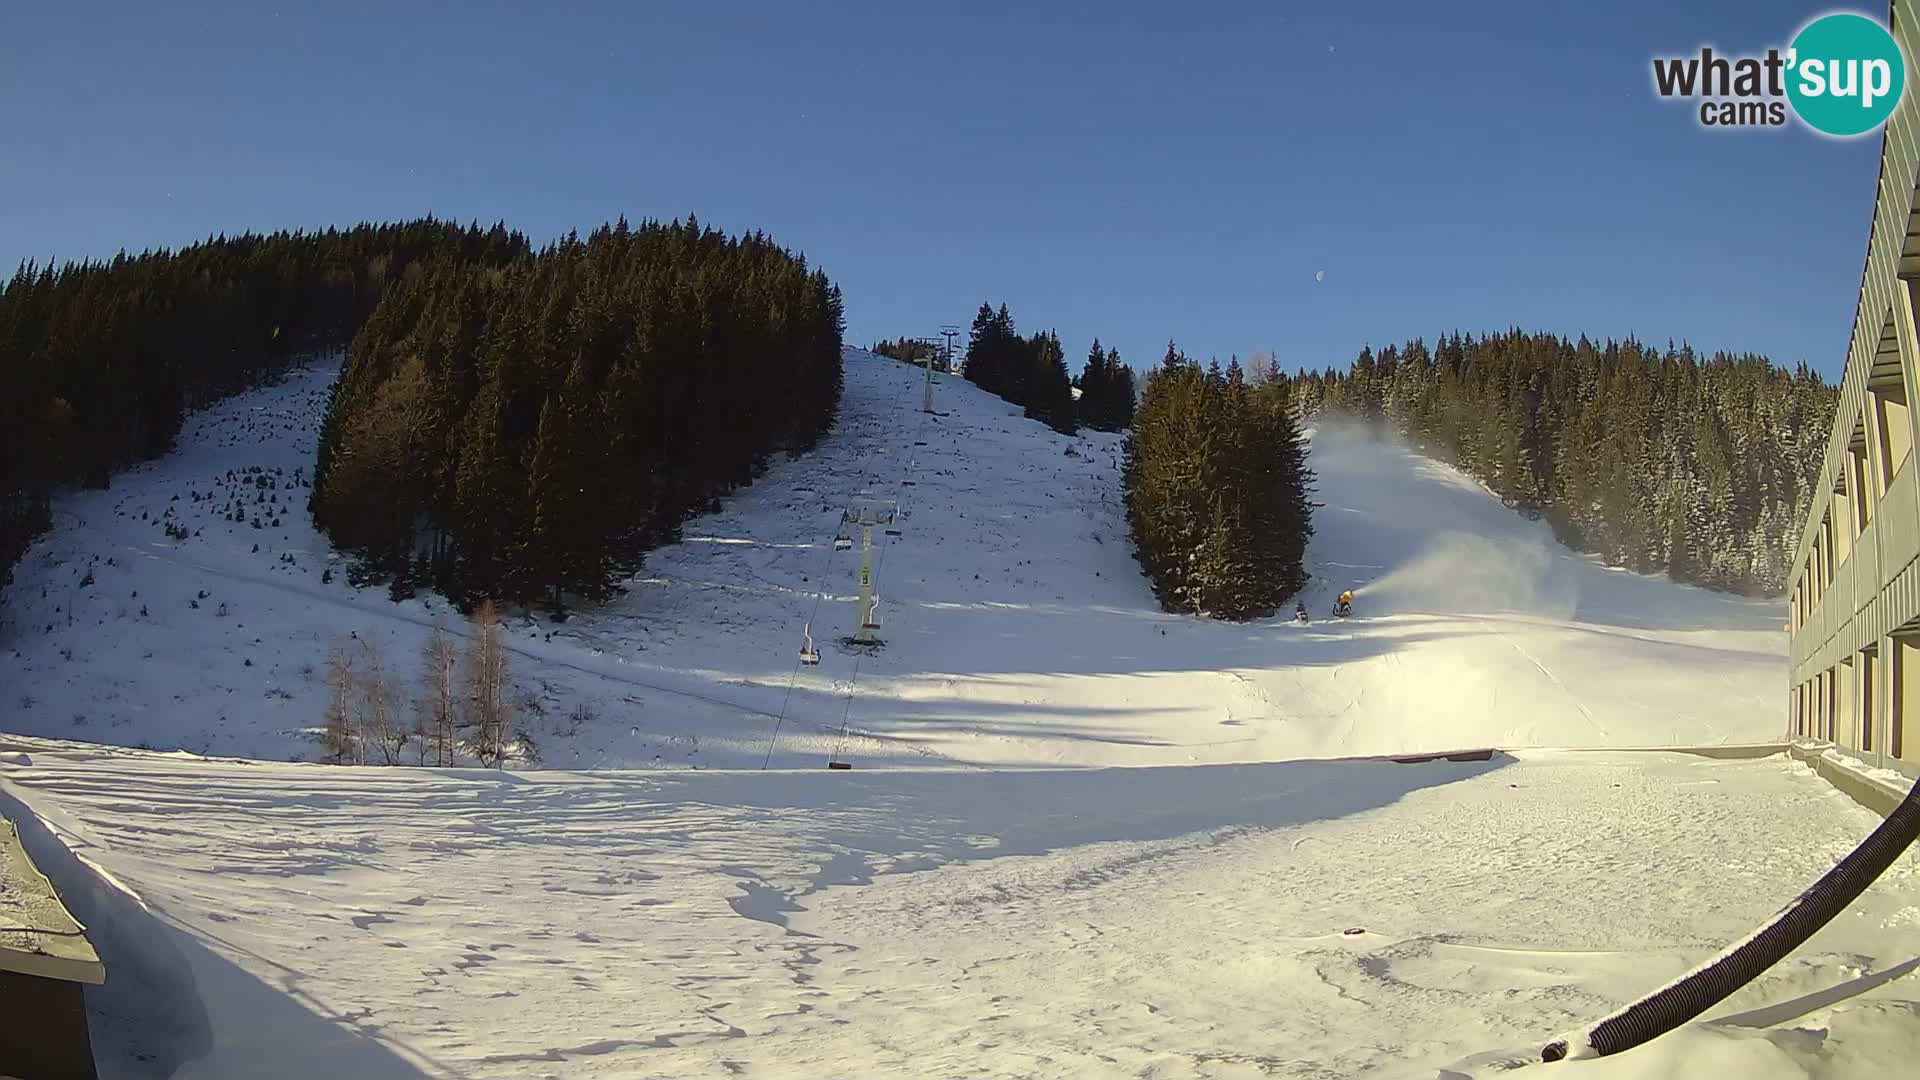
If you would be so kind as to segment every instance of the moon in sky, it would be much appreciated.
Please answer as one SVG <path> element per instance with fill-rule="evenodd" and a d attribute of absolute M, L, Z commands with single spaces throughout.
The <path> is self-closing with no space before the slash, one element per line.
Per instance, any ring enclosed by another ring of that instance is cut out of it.
<path fill-rule="evenodd" d="M 1323 282 L 1326 274 L 1325 270 L 1318 270 L 1314 275 L 1314 279 L 1316 283 Z"/>

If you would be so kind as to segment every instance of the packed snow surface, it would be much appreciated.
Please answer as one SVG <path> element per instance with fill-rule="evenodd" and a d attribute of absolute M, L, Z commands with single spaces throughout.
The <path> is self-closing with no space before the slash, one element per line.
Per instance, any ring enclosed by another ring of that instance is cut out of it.
<path fill-rule="evenodd" d="M 836 754 L 865 768 L 898 764 L 1125 765 L 1244 762 L 1486 746 L 1612 746 L 1768 740 L 1785 731 L 1783 607 L 1609 569 L 1556 545 L 1546 527 L 1506 509 L 1469 478 L 1402 447 L 1323 427 L 1312 436 L 1319 508 L 1310 553 L 1312 625 L 1215 623 L 1159 612 L 1130 554 L 1120 496 L 1118 435 L 1060 436 L 961 380 L 939 376 L 935 415 L 920 412 L 924 374 L 903 364 L 850 349 L 841 421 L 815 453 L 776 461 L 765 477 L 685 527 L 683 542 L 655 552 L 620 601 L 558 624 L 514 614 L 510 634 L 521 716 L 546 765 L 573 768 L 761 766 L 818 766 Z M 314 759 L 327 643 L 349 635 L 379 643 L 390 667 L 411 674 L 429 626 L 448 606 L 431 594 L 393 604 L 382 587 L 355 588 L 305 515 L 314 439 L 333 369 L 319 366 L 190 418 L 177 453 L 58 504 L 56 530 L 28 554 L 0 612 L 0 656 L 8 668 L 0 728 L 15 733 L 256 758 Z M 833 550 L 840 514 L 860 492 L 898 503 L 897 536 L 873 529 L 883 650 L 863 656 L 837 644 L 854 630 L 860 549 Z M 1333 596 L 1356 587 L 1358 619 L 1326 619 Z M 822 663 L 802 668 L 796 660 L 809 621 Z"/>
<path fill-rule="evenodd" d="M 94 1006 L 111 1075 L 207 1077 L 882 1076 L 1419 1077 L 1497 1075 L 1490 1065 L 1658 986 L 1758 924 L 1847 851 L 1878 820 L 1797 763 L 1618 752 L 1526 751 L 1481 763 L 1333 761 L 1108 769 L 488 773 L 207 760 L 108 747 L 30 742 L 30 765 L 0 765 L 0 808 L 33 811 L 31 839 L 74 856 L 34 855 L 58 879 L 101 882 L 68 898 L 95 933 L 110 976 Z M 1920 1037 L 1920 863 L 1909 853 L 1855 907 L 1700 1023 L 1620 1058 L 1547 1067 L 1570 1076 L 1903 1077 Z"/>

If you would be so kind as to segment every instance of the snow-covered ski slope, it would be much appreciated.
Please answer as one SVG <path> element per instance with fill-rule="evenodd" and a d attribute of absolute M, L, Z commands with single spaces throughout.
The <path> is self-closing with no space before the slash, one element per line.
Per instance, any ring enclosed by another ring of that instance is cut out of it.
<path fill-rule="evenodd" d="M 1128 550 L 1118 487 L 1120 438 L 1098 433 L 1063 438 L 960 379 L 939 378 L 936 416 L 921 413 L 922 372 L 852 349 L 839 428 L 812 455 L 786 460 L 656 554 L 619 602 L 558 626 L 516 616 L 511 637 L 524 716 L 547 765 L 578 768 L 760 766 L 817 766 L 836 753 L 864 768 L 899 764 L 1132 765 L 1280 760 L 1485 746 L 1613 746 L 1763 740 L 1784 730 L 1780 604 L 1725 596 L 1605 568 L 1569 552 L 1462 475 L 1401 448 L 1324 427 L 1312 434 L 1319 500 L 1308 601 L 1315 623 L 1216 624 L 1159 612 Z M 175 454 L 117 479 L 112 490 L 61 499 L 55 530 L 24 559 L 0 624 L 7 675 L 0 731 L 271 759 L 312 758 L 327 641 L 349 633 L 380 642 L 390 665 L 411 673 L 427 628 L 448 607 L 430 595 L 395 605 L 381 588 L 353 589 L 304 515 L 315 431 L 332 370 L 320 366 L 191 418 Z M 859 550 L 832 550 L 840 511 L 861 491 L 899 501 L 899 536 L 874 529 L 884 649 L 861 657 L 834 644 L 854 629 Z M 1333 595 L 1358 587 L 1358 619 L 1325 619 Z M 801 669 L 795 659 L 809 618 L 823 662 Z M 183 542 L 165 535 L 169 520 L 193 531 Z"/>
<path fill-rule="evenodd" d="M 89 1000 L 106 1077 L 809 1077 L 813 1076 L 1490 1077 L 1511 1054 L 1631 1000 L 1746 932 L 1830 866 L 1875 820 L 1797 763 L 1536 749 L 1461 764 L 1287 759 L 1488 745 L 1743 741 L 1779 733 L 1777 608 L 1611 571 L 1566 553 L 1459 475 L 1396 449 L 1322 428 L 1314 440 L 1321 499 L 1312 608 L 1357 584 L 1361 617 L 1348 623 L 1216 625 L 1158 613 L 1125 548 L 1113 436 L 1057 437 L 954 379 L 941 381 L 938 418 L 918 416 L 919 373 L 853 352 L 841 428 L 812 456 L 784 462 L 660 553 L 620 603 L 557 627 L 515 618 L 513 660 L 549 770 L 358 769 L 251 759 L 312 756 L 323 644 L 336 633 L 374 636 L 404 668 L 443 603 L 320 582 L 327 557 L 283 486 L 308 459 L 327 372 L 313 371 L 195 418 L 178 454 L 60 506 L 60 527 L 23 564 L 1 647 L 0 802 L 95 938 L 110 980 Z M 1897 1077 L 1920 1049 L 1920 861 L 1910 854 L 1834 925 L 1701 1023 L 1618 1059 L 1553 1067 L 1572 1076 Z M 840 506 L 863 486 L 901 499 L 900 536 L 877 535 L 885 650 L 859 659 L 831 644 L 852 629 L 856 553 L 831 550 Z M 268 474 L 281 525 L 222 522 L 228 468 Z M 800 624 L 812 617 L 824 661 L 795 675 Z M 175 543 L 151 520 L 171 510 L 199 534 Z M 784 703 L 773 772 L 759 772 Z M 854 772 L 819 768 L 837 748 Z"/>

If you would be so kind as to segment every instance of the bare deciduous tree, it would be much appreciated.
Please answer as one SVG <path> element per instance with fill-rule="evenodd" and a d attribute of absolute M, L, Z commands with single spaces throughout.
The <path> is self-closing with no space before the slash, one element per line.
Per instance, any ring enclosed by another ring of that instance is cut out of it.
<path fill-rule="evenodd" d="M 436 617 L 434 626 L 423 650 L 422 663 L 422 688 L 417 723 L 421 738 L 421 760 L 424 765 L 430 752 L 433 764 L 442 768 L 453 765 L 459 711 L 456 688 L 457 653 L 454 641 L 447 627 L 444 616 Z"/>
<path fill-rule="evenodd" d="M 1249 356 L 1246 368 L 1246 382 L 1252 386 L 1259 387 L 1278 380 L 1282 377 L 1275 352 L 1271 351 L 1256 351 Z"/>
<path fill-rule="evenodd" d="M 342 764 L 358 762 L 359 758 L 355 720 L 358 710 L 357 677 L 354 667 L 354 659 L 344 639 L 336 639 L 327 651 L 325 679 L 328 693 L 324 716 L 323 745 L 327 759 Z"/>
<path fill-rule="evenodd" d="M 400 720 L 400 697 L 396 682 L 388 672 L 377 649 L 370 640 L 362 639 L 358 669 L 358 697 L 364 734 L 363 742 L 370 742 L 379 752 L 384 763 L 390 765 L 399 764 L 403 750 L 411 736 L 406 725 Z"/>
<path fill-rule="evenodd" d="M 471 747 L 476 758 L 484 765 L 500 767 L 512 738 L 512 710 L 505 645 L 498 622 L 498 613 L 491 601 L 482 603 L 473 616 L 473 631 L 466 664 L 469 716 L 472 728 Z"/>

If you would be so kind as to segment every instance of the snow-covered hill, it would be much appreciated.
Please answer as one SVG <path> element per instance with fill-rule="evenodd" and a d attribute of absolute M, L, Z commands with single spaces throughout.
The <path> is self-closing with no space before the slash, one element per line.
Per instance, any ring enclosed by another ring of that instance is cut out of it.
<path fill-rule="evenodd" d="M 1566 551 L 1460 474 L 1401 449 L 1322 427 L 1312 441 L 1320 500 L 1308 604 L 1320 615 L 1340 588 L 1358 586 L 1360 617 L 1350 622 L 1218 624 L 1159 613 L 1128 551 L 1118 490 L 1118 436 L 1061 437 L 959 379 L 939 378 L 936 416 L 920 412 L 921 372 L 851 349 L 841 424 L 817 452 L 774 469 L 654 556 L 620 602 L 559 626 L 516 617 L 511 637 L 526 726 L 550 765 L 587 768 L 761 765 L 817 765 L 835 752 L 866 767 L 903 763 L 1140 764 L 1277 760 L 1478 746 L 1611 746 L 1766 739 L 1784 729 L 1779 608 L 1607 569 Z M 9 673 L 0 729 L 17 733 L 271 759 L 313 758 L 327 641 L 348 633 L 380 642 L 391 664 L 411 671 L 427 628 L 448 607 L 430 595 L 394 605 L 381 588 L 353 589 L 304 516 L 313 442 L 331 370 L 320 366 L 190 419 L 176 454 L 59 503 L 56 530 L 29 553 L 9 594 L 0 639 Z M 840 511 L 861 491 L 899 500 L 899 536 L 874 530 L 885 649 L 862 657 L 832 644 L 853 629 L 859 552 L 832 549 Z M 795 661 L 809 619 L 824 657 L 816 669 Z"/>
<path fill-rule="evenodd" d="M 1361 617 L 1346 623 L 1222 625 L 1158 613 L 1125 548 L 1114 436 L 1058 437 L 955 379 L 941 381 L 938 417 L 916 413 L 921 375 L 894 362 L 851 352 L 844 418 L 819 452 L 773 470 L 658 554 L 620 603 L 561 625 L 514 619 L 514 663 L 549 770 L 357 769 L 243 758 L 312 757 L 325 641 L 355 632 L 407 660 L 445 604 L 348 587 L 298 512 L 326 371 L 312 371 L 193 419 L 178 454 L 60 506 L 60 527 L 23 564 L 4 633 L 0 804 L 90 930 L 110 975 L 89 1000 L 104 1077 L 926 1076 L 1467 1077 L 1649 990 L 1773 913 L 1871 828 L 1875 819 L 1799 764 L 1604 751 L 1518 750 L 1480 762 L 1289 760 L 1481 745 L 1607 745 L 1761 739 L 1781 730 L 1778 608 L 1612 571 L 1567 553 L 1463 477 L 1402 450 L 1324 428 L 1313 435 L 1320 499 L 1312 607 L 1358 585 Z M 1901 1076 L 1915 1051 L 1920 859 L 1907 855 L 1850 911 L 1704 1021 L 1621 1058 L 1553 1067 L 1574 1077 Z M 877 535 L 884 650 L 858 657 L 831 644 L 852 629 L 856 553 L 832 550 L 840 508 L 863 488 L 900 500 L 899 536 Z M 824 661 L 804 670 L 794 656 L 810 618 Z M 819 768 L 836 751 L 854 771 Z"/>

